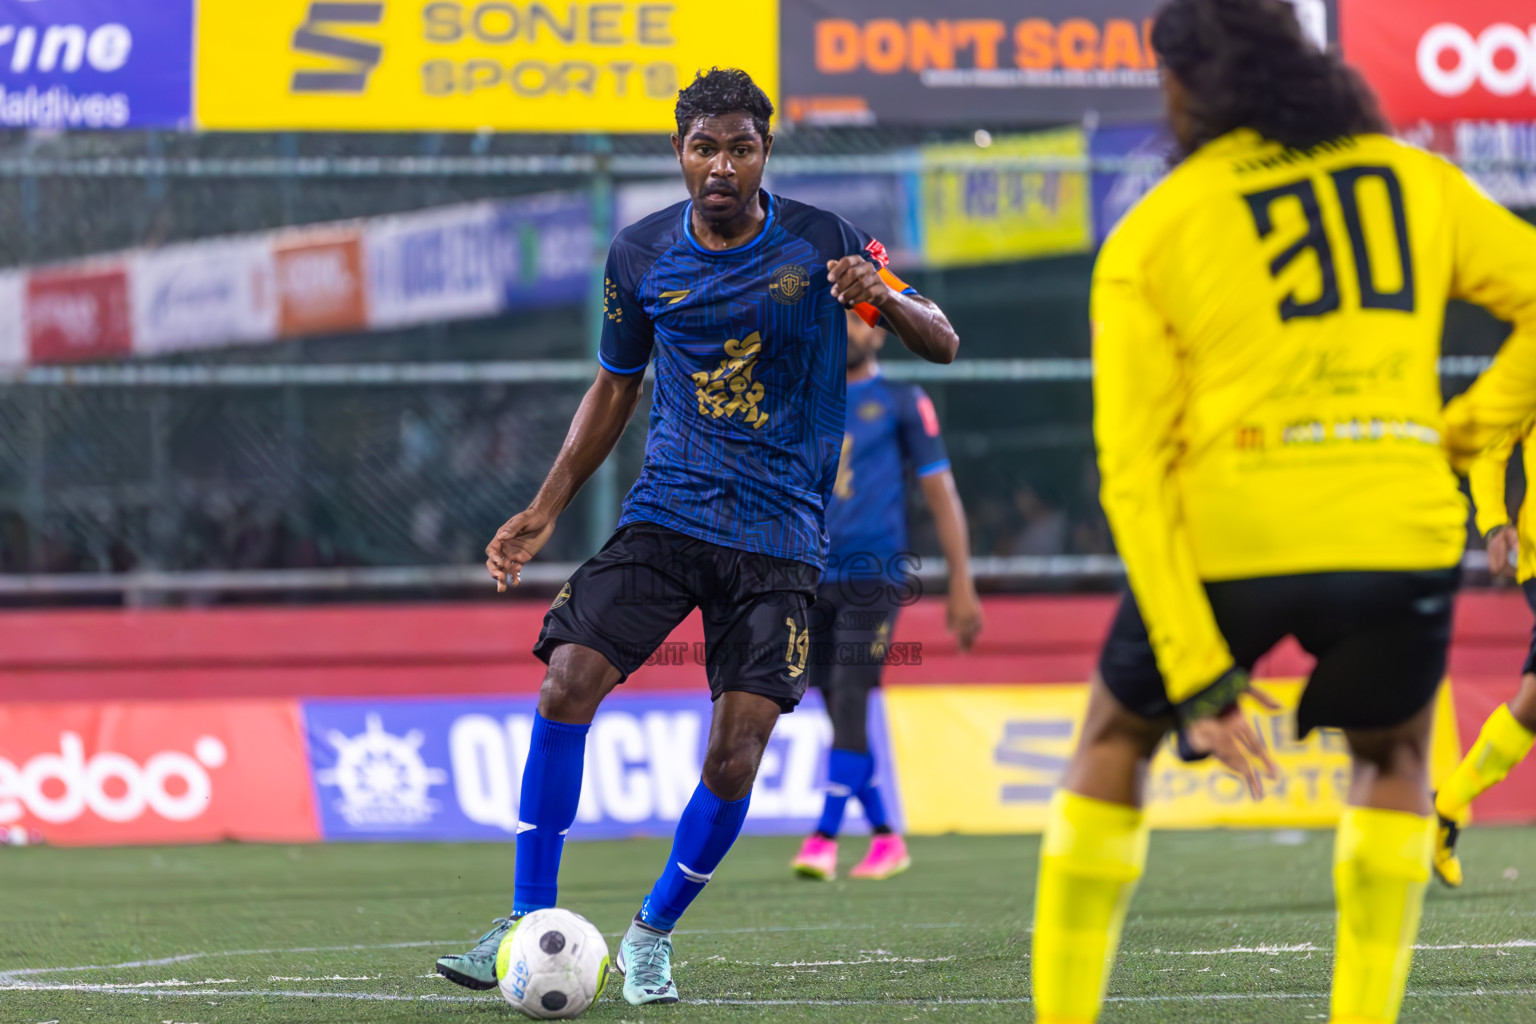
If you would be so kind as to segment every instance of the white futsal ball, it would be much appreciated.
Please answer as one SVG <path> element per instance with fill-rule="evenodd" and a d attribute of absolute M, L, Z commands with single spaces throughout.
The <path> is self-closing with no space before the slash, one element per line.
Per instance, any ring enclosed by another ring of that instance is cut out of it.
<path fill-rule="evenodd" d="M 580 1016 L 602 995 L 609 969 L 609 952 L 600 931 L 584 917 L 565 909 L 545 909 L 529 913 L 504 937 L 498 949 L 496 972 L 502 996 L 515 1008 L 536 1019 L 568 1019 Z"/>

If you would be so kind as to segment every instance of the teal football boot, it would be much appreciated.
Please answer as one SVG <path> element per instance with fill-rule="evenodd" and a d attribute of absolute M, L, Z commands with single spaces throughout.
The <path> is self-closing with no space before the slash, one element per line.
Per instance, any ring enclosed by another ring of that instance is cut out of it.
<path fill-rule="evenodd" d="M 463 987 L 481 991 L 497 988 L 496 964 L 499 947 L 504 937 L 516 927 L 519 919 L 497 918 L 493 923 L 493 927 L 479 939 L 475 946 L 466 953 L 443 956 L 436 961 L 437 973 Z"/>
<path fill-rule="evenodd" d="M 632 1005 L 655 1003 L 678 1003 L 680 997 L 671 975 L 671 957 L 673 949 L 669 934 L 656 931 L 635 920 L 631 925 L 620 943 L 615 965 L 618 972 L 624 976 L 623 996 Z"/>

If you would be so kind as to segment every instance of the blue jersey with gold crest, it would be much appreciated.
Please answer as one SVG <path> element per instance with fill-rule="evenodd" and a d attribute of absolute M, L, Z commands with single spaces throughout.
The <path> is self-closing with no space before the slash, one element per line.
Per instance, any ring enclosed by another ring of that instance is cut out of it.
<path fill-rule="evenodd" d="M 763 192 L 767 220 L 757 236 L 737 248 L 715 252 L 700 245 L 690 228 L 691 202 L 678 203 L 623 230 L 610 248 L 605 276 L 606 310 L 599 360 L 605 369 L 622 375 L 642 372 L 654 357 L 655 381 L 643 471 L 626 497 L 618 526 L 647 521 L 725 547 L 825 566 L 825 510 L 836 478 L 843 437 L 846 381 L 846 322 L 843 307 L 831 297 L 826 263 L 858 253 L 875 263 L 891 286 L 911 292 L 887 270 L 884 246 L 836 215 Z"/>
<path fill-rule="evenodd" d="M 907 476 L 909 468 L 919 478 L 950 469 L 933 403 L 919 386 L 888 381 L 878 373 L 847 386 L 847 420 L 840 466 L 826 518 L 831 550 L 826 575 L 828 579 L 877 576 L 899 577 L 913 568 L 897 564 L 896 557 L 908 551 Z"/>

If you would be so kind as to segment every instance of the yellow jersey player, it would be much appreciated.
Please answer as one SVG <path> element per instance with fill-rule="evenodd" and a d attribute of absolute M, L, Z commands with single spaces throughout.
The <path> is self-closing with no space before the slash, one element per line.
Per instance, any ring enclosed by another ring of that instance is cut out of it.
<path fill-rule="evenodd" d="M 1317 658 L 1296 715 L 1299 735 L 1323 725 L 1344 730 L 1354 769 L 1333 855 L 1338 921 L 1331 1014 L 1334 1024 L 1392 1022 L 1400 1009 L 1436 835 L 1425 764 L 1434 695 L 1444 673 L 1467 511 L 1444 446 L 1438 362 L 1446 301 L 1464 297 L 1517 324 L 1508 351 L 1454 412 L 1453 450 L 1461 459 L 1536 406 L 1536 230 L 1485 197 L 1451 164 L 1389 139 L 1374 98 L 1357 74 L 1307 41 L 1283 0 L 1172 0 L 1159 10 L 1152 32 L 1180 163 L 1107 240 L 1094 274 L 1095 423 L 1104 505 L 1131 583 L 1104 647 L 1078 746 L 1052 805 L 1041 852 L 1031 967 L 1039 1024 L 1086 1024 L 1097 1017 L 1126 909 L 1147 854 L 1142 788 L 1150 756 L 1171 730 L 1187 758 L 1213 755 L 1244 779 L 1257 798 L 1275 767 L 1238 705 L 1255 660 L 1289 634 Z"/>
<path fill-rule="evenodd" d="M 1462 885 L 1462 868 L 1455 851 L 1460 820 L 1473 799 L 1499 782 L 1527 755 L 1536 739 L 1536 632 L 1524 666 L 1519 691 L 1513 700 L 1497 708 L 1483 726 L 1471 750 L 1434 796 L 1439 820 L 1433 868 L 1442 881 L 1453 888 Z M 1527 480 L 1536 480 L 1536 420 L 1531 420 L 1505 434 L 1473 463 L 1469 474 L 1478 532 L 1486 538 L 1490 571 L 1496 576 L 1517 578 L 1531 606 L 1536 610 L 1536 542 L 1529 502 L 1522 503 L 1518 529 L 1510 524 L 1506 499 L 1506 470 L 1517 442 L 1522 448 Z"/>

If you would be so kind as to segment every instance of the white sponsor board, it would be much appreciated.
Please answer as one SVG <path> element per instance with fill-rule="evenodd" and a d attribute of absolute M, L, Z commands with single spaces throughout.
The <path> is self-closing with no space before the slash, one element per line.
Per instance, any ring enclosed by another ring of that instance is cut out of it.
<path fill-rule="evenodd" d="M 0 272 L 0 367 L 24 365 L 28 360 L 28 351 L 25 318 L 25 290 L 26 278 L 24 272 Z"/>
<path fill-rule="evenodd" d="M 271 241 L 267 235 L 213 240 L 132 253 L 128 266 L 136 353 L 154 355 L 240 343 L 271 341 L 277 337 L 277 294 L 274 286 Z"/>
<path fill-rule="evenodd" d="M 390 327 L 441 320 L 492 316 L 501 311 L 504 281 L 515 260 L 514 240 L 501 224 L 494 202 L 483 202 L 370 220 L 363 232 L 370 287 L 369 326 Z"/>

